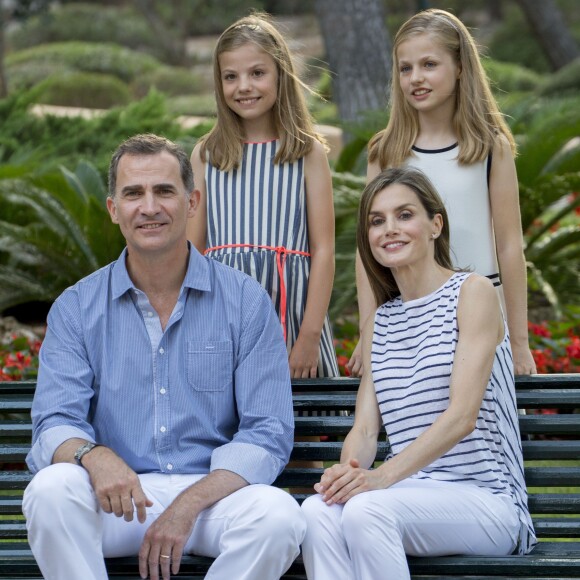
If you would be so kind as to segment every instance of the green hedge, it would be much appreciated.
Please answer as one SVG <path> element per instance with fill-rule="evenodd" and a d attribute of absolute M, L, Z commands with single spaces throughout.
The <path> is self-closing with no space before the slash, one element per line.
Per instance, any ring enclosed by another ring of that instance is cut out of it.
<path fill-rule="evenodd" d="M 578 95 L 580 88 L 580 57 L 550 76 L 545 83 L 540 89 L 540 94 L 544 96 L 552 96 L 557 97 L 569 95 L 571 96 Z"/>
<path fill-rule="evenodd" d="M 492 89 L 497 92 L 517 92 L 534 91 L 542 84 L 544 77 L 537 72 L 517 64 L 505 62 L 484 58 L 482 62 L 492 84 Z"/>
<path fill-rule="evenodd" d="M 12 68 L 32 63 L 42 66 L 51 66 L 60 65 L 74 70 L 112 75 L 126 82 L 130 82 L 140 75 L 147 74 L 160 66 L 159 61 L 153 57 L 113 44 L 97 44 L 86 42 L 61 42 L 41 45 L 10 54 L 6 58 L 7 75 L 12 76 Z"/>
<path fill-rule="evenodd" d="M 52 75 L 34 88 L 35 100 L 40 103 L 52 105 L 80 107 L 98 109 L 107 109 L 117 106 L 128 104 L 133 97 L 127 84 L 114 76 L 97 73 L 72 72 L 61 75 Z"/>
<path fill-rule="evenodd" d="M 143 16 L 130 6 L 106 6 L 83 3 L 72 3 L 74 4 L 53 5 L 49 12 L 30 18 L 7 34 L 9 48 L 16 51 L 48 43 L 75 41 L 102 43 L 113 43 L 146 52 L 161 59 L 163 52 L 158 47 L 148 25 Z"/>

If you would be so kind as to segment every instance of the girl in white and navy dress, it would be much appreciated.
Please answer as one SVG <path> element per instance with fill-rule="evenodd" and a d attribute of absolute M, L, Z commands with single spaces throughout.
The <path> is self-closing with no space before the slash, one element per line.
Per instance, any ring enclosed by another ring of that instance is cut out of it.
<path fill-rule="evenodd" d="M 217 121 L 213 129 L 196 144 L 191 158 L 198 190 L 201 194 L 200 206 L 190 225 L 189 237 L 196 247 L 210 257 L 242 271 L 259 281 L 270 295 L 280 319 L 287 345 L 291 377 L 298 378 L 339 375 L 329 318 L 327 314 L 334 275 L 334 213 L 331 175 L 323 139 L 316 133 L 287 44 L 282 36 L 266 15 L 255 14 L 240 19 L 225 30 L 218 41 L 214 54 L 214 77 L 217 105 Z"/>
<path fill-rule="evenodd" d="M 340 463 L 328 468 L 315 488 L 318 493 L 303 503 L 308 527 L 302 550 L 308 578 L 318 580 L 382 579 L 403 580 L 410 578 L 406 556 L 525 554 L 537 543 L 528 508 L 515 397 L 513 367 L 508 331 L 492 281 L 478 274 L 454 270 L 449 255 L 449 232 L 445 205 L 423 172 L 409 167 L 385 170 L 369 183 L 361 197 L 357 238 L 359 252 L 377 302 L 381 305 L 363 332 L 364 373 L 357 399 L 354 425 L 344 443 Z M 384 462 L 372 470 L 377 448 L 377 435 L 385 427 L 391 448 Z"/>
<path fill-rule="evenodd" d="M 451 13 L 438 9 L 428 9 L 412 16 L 399 29 L 393 43 L 393 72 L 389 123 L 369 141 L 367 175 L 368 181 L 387 167 L 413 166 L 423 171 L 435 186 L 448 211 L 450 230 L 451 258 L 455 267 L 472 270 L 491 279 L 497 290 L 508 322 L 515 374 L 534 374 L 536 370 L 528 339 L 526 266 L 524 257 L 517 176 L 514 158 L 516 151 L 514 138 L 494 98 L 473 37 L 464 24 Z M 359 260 L 357 264 L 357 288 L 361 324 L 377 308 Z M 348 365 L 354 374 L 360 373 L 361 360 L 358 347 Z"/>

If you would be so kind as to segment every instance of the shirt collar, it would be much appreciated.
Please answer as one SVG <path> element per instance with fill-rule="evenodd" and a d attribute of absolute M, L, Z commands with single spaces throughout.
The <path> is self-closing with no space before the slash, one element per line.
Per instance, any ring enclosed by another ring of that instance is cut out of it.
<path fill-rule="evenodd" d="M 192 244 L 188 240 L 189 256 L 187 269 L 182 287 L 204 291 L 210 291 L 211 287 L 208 258 L 203 257 Z M 136 288 L 129 276 L 126 266 L 127 248 L 125 248 L 118 259 L 114 264 L 112 270 L 112 293 L 113 299 L 117 299 L 128 291 Z"/>

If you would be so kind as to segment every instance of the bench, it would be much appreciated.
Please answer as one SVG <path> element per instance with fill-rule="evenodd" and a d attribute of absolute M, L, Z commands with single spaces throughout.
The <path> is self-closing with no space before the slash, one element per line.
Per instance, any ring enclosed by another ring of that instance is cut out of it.
<path fill-rule="evenodd" d="M 540 542 L 533 552 L 527 556 L 485 557 L 445 557 L 409 558 L 412 578 L 468 578 L 475 580 L 486 578 L 555 579 L 580 578 L 580 415 L 574 412 L 580 409 L 580 374 L 518 377 L 516 382 L 518 407 L 530 411 L 519 417 L 526 463 L 526 479 L 530 494 L 529 503 Z M 0 382 L 0 509 L 0 578 L 29 579 L 41 577 L 26 540 L 26 529 L 21 513 L 22 493 L 31 477 L 22 463 L 30 446 L 31 428 L 30 411 L 35 382 Z M 353 417 L 327 411 L 354 410 L 358 380 L 350 378 L 293 380 L 295 410 L 318 411 L 318 416 L 296 417 L 296 434 L 307 436 L 328 435 L 320 442 L 296 442 L 292 456 L 295 460 L 319 460 L 335 462 L 339 460 L 342 439 L 352 425 Z M 320 478 L 321 469 L 289 467 L 278 478 L 276 485 L 283 488 L 310 487 Z M 106 560 L 110 578 L 139 578 L 136 557 Z M 208 557 L 185 556 L 178 577 L 184 579 L 203 578 L 211 562 Z M 288 580 L 306 579 L 302 563 L 299 557 L 283 578 Z M 385 457 L 389 444 L 384 440 L 379 443 L 378 459 Z M 557 409 L 557 414 L 533 414 L 536 409 Z M 306 494 L 294 494 L 298 502 L 304 501 Z"/>

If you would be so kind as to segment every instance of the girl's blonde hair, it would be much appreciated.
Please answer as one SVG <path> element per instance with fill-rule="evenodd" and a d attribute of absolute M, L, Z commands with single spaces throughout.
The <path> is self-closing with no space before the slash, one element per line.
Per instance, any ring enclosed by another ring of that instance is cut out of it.
<path fill-rule="evenodd" d="M 405 185 L 415 193 L 431 221 L 437 214 L 441 215 L 443 224 L 440 234 L 434 241 L 434 260 L 441 266 L 450 270 L 457 270 L 452 264 L 450 256 L 450 236 L 448 218 L 444 204 L 432 183 L 422 171 L 413 167 L 398 167 L 384 170 L 366 185 L 360 200 L 357 229 L 357 247 L 378 306 L 397 297 L 400 293 L 397 283 L 390 269 L 380 264 L 373 256 L 369 241 L 370 214 L 373 202 L 377 194 L 394 184 Z"/>
<path fill-rule="evenodd" d="M 285 39 L 272 23 L 268 14 L 256 13 L 240 19 L 228 27 L 219 38 L 213 57 L 214 82 L 217 106 L 217 122 L 211 131 L 201 139 L 200 152 L 202 161 L 206 162 L 208 153 L 212 164 L 219 169 L 228 171 L 238 166 L 242 160 L 244 135 L 241 120 L 227 105 L 224 97 L 220 64 L 219 59 L 222 53 L 234 50 L 249 43 L 254 44 L 274 59 L 277 67 L 278 77 L 277 98 L 272 112 L 275 131 L 281 142 L 273 163 L 293 162 L 311 152 L 314 138 L 325 144 L 325 140 L 316 133 L 307 105 L 303 89 L 313 92 L 298 77 L 295 71 L 295 66 Z"/>
<path fill-rule="evenodd" d="M 457 81 L 455 111 L 452 122 L 459 144 L 459 164 L 468 164 L 484 160 L 492 151 L 498 135 L 505 135 L 515 156 L 516 150 L 515 141 L 490 89 L 489 81 L 481 63 L 474 39 L 463 23 L 455 16 L 443 10 L 429 9 L 416 14 L 404 23 L 396 34 L 392 50 L 393 70 L 390 100 L 391 115 L 386 128 L 375 135 L 369 143 L 369 162 L 378 161 L 381 168 L 399 165 L 412 154 L 412 147 L 417 138 L 419 130 L 418 113 L 409 103 L 402 92 L 398 70 L 397 52 L 401 44 L 416 35 L 428 34 L 454 57 L 461 72 Z"/>

